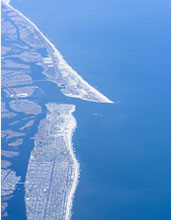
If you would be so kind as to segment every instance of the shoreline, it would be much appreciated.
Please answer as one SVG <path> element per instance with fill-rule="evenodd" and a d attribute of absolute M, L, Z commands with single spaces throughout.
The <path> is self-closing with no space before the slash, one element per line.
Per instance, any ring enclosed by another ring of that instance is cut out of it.
<path fill-rule="evenodd" d="M 75 105 L 73 105 L 73 110 L 72 108 L 70 113 L 71 115 L 71 123 L 75 124 L 74 125 L 70 131 L 71 132 L 67 134 L 66 137 L 68 141 L 68 148 L 73 161 L 75 166 L 74 175 L 72 186 L 68 196 L 68 198 L 66 210 L 66 215 L 65 220 L 70 220 L 71 218 L 71 213 L 73 202 L 74 195 L 78 184 L 80 170 L 79 172 L 79 162 L 78 162 L 74 153 L 72 141 L 73 134 L 77 126 L 76 120 L 72 113 L 75 111 Z"/>
<path fill-rule="evenodd" d="M 87 82 L 74 70 L 73 70 L 71 66 L 66 62 L 61 54 L 56 48 L 48 39 L 39 29 L 36 25 L 25 16 L 19 11 L 9 4 L 10 2 L 10 0 L 3 0 L 2 2 L 5 4 L 21 16 L 30 24 L 33 26 L 40 35 L 52 49 L 54 54 L 53 54 L 56 59 L 58 59 L 59 63 L 58 62 L 58 67 L 61 73 L 63 73 L 70 72 L 76 79 L 81 81 L 83 85 L 93 93 L 97 95 L 97 97 L 101 100 L 98 100 L 82 97 L 82 92 L 81 90 L 79 95 L 69 94 L 62 90 L 60 91 L 65 95 L 69 97 L 78 98 L 79 98 L 86 101 L 96 102 L 105 103 L 116 103 L 109 99 L 93 87 Z M 56 85 L 57 83 L 59 87 L 59 85 L 57 82 Z"/>
<path fill-rule="evenodd" d="M 81 95 L 83 95 L 82 90 L 80 91 L 79 95 L 77 95 L 70 93 L 66 93 L 66 92 L 62 90 L 63 94 L 69 97 L 79 98 L 83 100 L 94 102 L 105 103 L 113 103 L 113 102 L 87 83 L 77 72 L 72 69 L 63 58 L 63 57 L 60 53 L 55 47 L 43 34 L 33 22 L 32 22 L 20 12 L 9 4 L 10 1 L 7 0 L 2 2 L 22 17 L 30 24 L 31 24 L 40 35 L 42 39 L 43 39 L 48 46 L 52 51 L 50 55 L 52 56 L 59 61 L 58 66 L 59 71 L 63 72 L 68 71 L 71 73 L 74 78 L 81 81 L 82 85 L 86 86 L 94 95 L 97 99 L 97 101 L 94 99 L 89 98 L 85 98 Z M 70 220 L 71 216 L 72 204 L 75 192 L 77 187 L 79 176 L 79 164 L 75 156 L 73 149 L 72 138 L 77 124 L 75 118 L 72 114 L 75 110 L 75 105 L 71 105 L 72 107 L 73 108 L 69 111 L 70 119 L 70 126 L 67 132 L 67 133 L 64 134 L 64 138 L 66 139 L 68 151 L 71 157 L 74 164 L 72 167 L 72 183 L 69 192 L 67 196 L 67 201 L 64 207 L 65 207 L 65 220 Z M 29 197 L 25 197 L 25 202 L 27 203 L 30 199 Z M 28 165 L 32 159 L 32 153 L 31 153 L 29 162 Z M 29 183 L 25 183 L 28 188 L 27 184 Z M 32 164 L 33 166 L 33 162 L 31 162 Z"/>
<path fill-rule="evenodd" d="M 79 176 L 79 163 L 76 158 L 73 149 L 72 138 L 77 125 L 76 120 L 72 113 L 75 111 L 75 105 L 66 104 L 46 103 L 47 111 L 47 115 L 40 123 L 35 138 L 34 147 L 31 153 L 26 174 L 25 191 L 25 195 L 26 213 L 27 219 L 54 219 L 54 215 L 57 219 L 70 220 L 72 215 L 71 213 L 74 195 L 77 187 Z M 46 142 L 46 136 L 53 141 L 50 145 Z M 63 146 L 56 142 L 62 138 L 64 142 Z M 36 200 L 41 196 L 42 201 Z M 39 142 L 45 143 L 41 146 Z M 60 160 L 57 159 L 59 154 Z M 45 180 L 42 183 L 41 179 Z M 57 124 L 61 122 L 63 124 Z"/>

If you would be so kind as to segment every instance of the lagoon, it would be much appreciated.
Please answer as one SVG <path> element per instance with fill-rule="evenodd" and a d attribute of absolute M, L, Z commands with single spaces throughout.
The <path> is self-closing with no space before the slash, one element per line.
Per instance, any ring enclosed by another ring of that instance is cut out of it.
<path fill-rule="evenodd" d="M 76 110 L 74 114 L 77 121 L 78 127 L 73 136 L 73 142 L 77 158 L 80 164 L 81 174 L 75 197 L 72 212 L 72 220 L 96 220 L 117 219 L 121 220 L 154 219 L 170 219 L 170 2 L 152 1 L 145 1 L 141 3 L 133 0 L 120 2 L 108 1 L 99 2 L 95 1 L 75 1 L 71 2 L 67 1 L 59 2 L 51 0 L 46 2 L 29 0 L 13 0 L 11 4 L 34 22 L 62 54 L 68 63 L 87 81 L 112 100 L 119 101 L 116 105 L 84 102 L 76 99 L 62 97 L 56 93 L 56 85 L 48 86 L 43 82 L 36 82 L 43 86 L 45 91 L 44 99 L 39 101 L 39 105 L 48 100 L 55 101 L 60 99 L 67 103 L 76 104 Z M 11 213 L 17 213 L 16 209 L 12 209 Z"/>

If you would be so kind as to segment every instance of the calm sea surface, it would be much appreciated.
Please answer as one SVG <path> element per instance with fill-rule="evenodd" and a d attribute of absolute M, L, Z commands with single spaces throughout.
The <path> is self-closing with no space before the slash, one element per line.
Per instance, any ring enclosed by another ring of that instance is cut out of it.
<path fill-rule="evenodd" d="M 39 86 L 46 92 L 43 100 L 38 103 L 42 105 L 50 101 L 76 104 L 76 110 L 74 114 L 78 125 L 73 138 L 75 152 L 81 168 L 80 179 L 74 199 L 72 220 L 170 220 L 170 214 L 170 82 L 170 1 L 150 0 L 141 1 L 131 0 L 118 1 L 110 0 L 95 1 L 88 0 L 81 1 L 77 0 L 69 1 L 65 0 L 61 1 L 55 0 L 44 1 L 38 0 L 12 0 L 11 4 L 34 22 L 63 55 L 66 60 L 83 78 L 109 98 L 119 103 L 117 104 L 103 104 L 87 102 L 61 96 L 56 85 L 40 82 Z"/>

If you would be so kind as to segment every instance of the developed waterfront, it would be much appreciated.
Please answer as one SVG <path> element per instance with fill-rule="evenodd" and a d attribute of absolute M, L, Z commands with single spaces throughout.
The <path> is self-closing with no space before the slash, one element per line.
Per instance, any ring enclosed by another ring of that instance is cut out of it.
<path fill-rule="evenodd" d="M 56 220 L 54 219 L 68 220 L 71 215 L 72 199 L 76 188 L 79 172 L 79 166 L 74 155 L 72 147 L 72 135 L 76 126 L 76 121 L 72 114 L 75 109 L 73 105 L 49 103 L 47 106 L 48 111 L 46 119 L 41 120 L 38 129 L 38 131 L 34 138 L 34 148 L 31 154 L 28 166 L 25 185 L 25 198 L 27 217 L 29 219 L 45 219 Z"/>
<path fill-rule="evenodd" d="M 1 219 L 15 220 L 22 220 L 26 219 L 24 196 L 24 184 L 30 152 L 32 152 L 34 145 L 34 140 L 29 138 L 36 134 L 40 120 L 45 119 L 47 114 L 46 103 L 71 103 L 76 106 L 76 110 L 73 114 L 77 121 L 77 127 L 72 139 L 76 157 L 80 164 L 80 177 L 73 203 L 71 220 L 111 220 L 118 219 L 123 220 L 154 219 L 158 220 L 169 219 L 171 214 L 170 205 L 170 65 L 170 3 L 166 1 L 147 0 L 143 2 L 133 0 L 129 1 L 100 1 L 72 1 L 12 0 L 11 4 L 34 22 L 40 29 L 60 51 L 73 68 L 99 90 L 104 92 L 112 100 L 120 100 L 119 105 L 110 105 L 88 102 L 63 96 L 56 84 L 46 80 L 46 76 L 42 72 L 41 65 L 37 66 L 33 63 L 26 62 L 26 57 L 24 52 L 23 63 L 19 57 L 7 58 L 21 64 L 29 65 L 30 69 L 24 70 L 26 76 L 31 76 L 32 84 L 24 84 L 10 86 L 8 91 L 13 92 L 13 88 L 37 86 L 31 96 L 27 89 L 14 93 L 14 97 L 4 97 L 5 86 L 2 90 L 2 99 L 5 104 L 5 109 L 2 120 L 2 129 L 26 133 L 25 135 L 6 139 L 2 138 L 2 150 L 17 151 L 20 155 L 13 157 L 2 156 L 3 164 L 14 171 L 17 177 L 21 176 L 21 180 L 13 192 L 8 196 L 3 196 L 2 201 L 8 203 L 6 209 L 8 216 Z M 17 99 L 23 99 L 38 103 L 41 107 L 43 112 L 38 115 L 26 115 L 22 112 L 11 111 L 8 102 L 14 100 L 17 94 Z M 6 56 L 17 55 L 26 51 L 39 52 L 44 59 L 49 55 L 43 50 L 35 50 L 22 41 L 22 44 L 11 35 L 5 48 Z M 29 120 L 34 120 L 34 124 L 30 127 L 20 130 Z M 18 78 L 19 82 L 24 83 L 22 76 Z M 2 34 L 2 47 L 4 44 L 4 34 Z M 41 63 L 38 56 L 36 62 Z M 8 146 L 15 145 L 15 140 L 18 146 Z"/>
<path fill-rule="evenodd" d="M 72 69 L 72 67 L 67 64 L 60 53 L 55 47 L 43 34 L 33 22 L 32 22 L 21 13 L 8 4 L 7 3 L 8 10 L 7 8 L 8 13 L 11 17 L 11 19 L 19 29 L 20 36 L 23 41 L 30 46 L 36 49 L 46 48 L 48 56 L 41 59 L 38 53 L 28 53 L 24 55 L 25 59 L 33 59 L 41 62 L 40 65 L 42 65 L 44 69 L 43 74 L 47 75 L 47 78 L 58 85 L 58 86 L 63 87 L 61 90 L 64 95 L 71 97 L 79 98 L 88 101 L 108 103 L 114 103 L 110 100 L 91 86 L 80 76 L 79 76 L 77 72 Z M 23 54 L 20 55 L 23 57 Z"/>
<path fill-rule="evenodd" d="M 35 124 L 38 117 L 43 117 L 46 113 L 46 118 L 39 121 L 37 133 L 32 138 L 34 146 L 31 146 L 30 158 L 27 165 L 26 177 L 17 176 L 15 170 L 11 169 L 12 176 L 14 180 L 12 185 L 10 185 L 11 178 L 6 178 L 6 174 L 2 179 L 2 208 L 2 213 L 3 217 L 8 217 L 8 202 L 13 196 L 18 184 L 24 184 L 19 180 L 24 179 L 26 219 L 52 219 L 69 220 L 71 216 L 72 201 L 77 185 L 79 174 L 79 165 L 74 154 L 72 144 L 72 135 L 76 126 L 76 121 L 72 114 L 75 109 L 75 105 L 68 104 L 50 103 L 41 106 L 37 101 L 45 92 L 35 84 L 39 79 L 34 80 L 38 74 L 35 75 L 32 69 L 41 67 L 45 82 L 50 81 L 61 87 L 61 92 L 66 96 L 96 102 L 112 103 L 113 102 L 103 95 L 91 86 L 68 65 L 59 52 L 49 40 L 40 32 L 38 28 L 21 13 L 5 2 L 2 6 L 2 35 L 3 39 L 2 48 L 2 90 L 3 94 L 2 109 L 2 118 L 7 121 L 7 129 L 2 129 L 2 136 L 4 143 L 2 154 L 3 158 L 2 163 L 2 169 L 3 173 L 9 172 L 9 167 L 13 167 L 13 162 L 10 161 L 11 158 L 19 158 L 21 145 L 23 147 L 27 133 Z M 9 197 L 5 196 L 6 188 L 8 191 Z"/>

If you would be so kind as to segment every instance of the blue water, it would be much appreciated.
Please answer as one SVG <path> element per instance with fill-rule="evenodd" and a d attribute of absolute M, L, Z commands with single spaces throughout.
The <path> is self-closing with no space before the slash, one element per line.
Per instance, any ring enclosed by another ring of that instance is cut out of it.
<path fill-rule="evenodd" d="M 170 220 L 170 105 L 170 1 L 151 0 L 139 1 L 134 0 L 128 1 L 101 0 L 71 1 L 12 0 L 13 5 L 31 19 L 56 46 L 70 65 L 91 84 L 97 88 L 109 98 L 120 103 L 115 105 L 92 103 L 66 98 L 66 102 L 76 104 L 77 108 L 74 114 L 77 120 L 78 126 L 73 139 L 76 155 L 81 167 L 80 181 L 74 199 L 72 220 L 146 220 Z M 47 93 L 52 94 L 52 101 L 56 99 L 53 87 L 46 87 Z"/>

